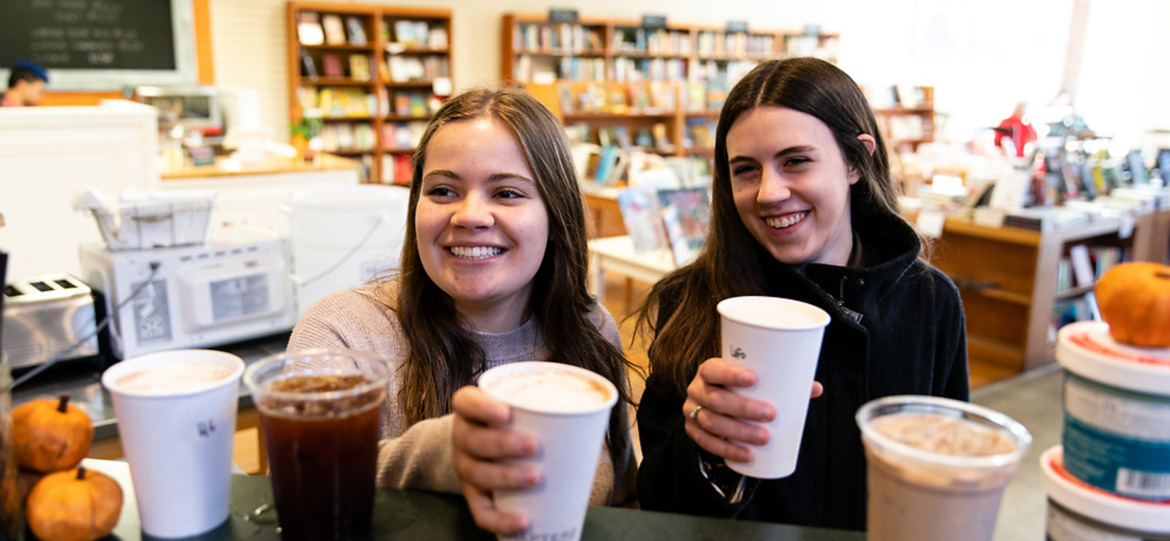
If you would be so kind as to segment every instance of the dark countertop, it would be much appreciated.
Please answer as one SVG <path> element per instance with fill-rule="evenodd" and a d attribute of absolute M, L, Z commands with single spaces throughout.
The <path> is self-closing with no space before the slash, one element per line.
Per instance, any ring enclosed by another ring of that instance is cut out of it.
<path fill-rule="evenodd" d="M 583 541 L 638 540 L 658 540 L 681 541 L 719 539 L 790 541 L 864 541 L 864 533 L 643 511 L 621 508 L 589 507 L 582 536 Z M 462 495 L 411 490 L 380 488 L 376 491 L 371 540 L 393 539 L 462 540 L 494 540 L 495 536 L 476 528 Z M 258 509 L 273 501 L 269 478 L 262 476 L 234 475 L 232 479 L 230 519 L 212 532 L 184 539 L 196 541 L 211 540 L 280 540 L 271 511 L 255 515 Z M 137 511 L 133 506 L 124 506 L 120 520 L 111 539 L 134 541 L 143 539 Z M 125 490 L 132 490 L 128 466 L 120 462 L 87 460 L 87 465 L 113 476 Z"/>
<path fill-rule="evenodd" d="M 116 421 L 110 396 L 101 385 L 101 375 L 107 365 L 97 358 L 61 362 L 12 390 L 13 407 L 38 398 L 55 398 L 64 392 L 71 395 L 71 403 L 85 410 L 94 422 L 96 440 L 117 436 Z M 205 348 L 232 353 L 242 358 L 247 365 L 270 354 L 285 352 L 290 332 L 282 332 L 241 342 Z M 250 395 L 241 383 L 239 408 L 249 408 L 252 404 Z M 17 370 L 13 375 L 17 378 L 32 369 Z"/>

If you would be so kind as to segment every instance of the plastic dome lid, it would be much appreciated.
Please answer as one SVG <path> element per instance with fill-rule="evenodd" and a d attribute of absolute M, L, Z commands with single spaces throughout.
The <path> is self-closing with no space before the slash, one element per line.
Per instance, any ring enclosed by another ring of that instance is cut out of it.
<path fill-rule="evenodd" d="M 1102 523 L 1123 529 L 1156 534 L 1170 534 L 1170 501 L 1154 502 L 1134 499 L 1110 493 L 1087 484 L 1075 478 L 1064 469 L 1062 446 L 1057 445 L 1048 449 L 1041 455 L 1040 464 L 1042 472 L 1041 483 L 1048 497 L 1065 508 Z"/>
<path fill-rule="evenodd" d="M 1138 348 L 1116 342 L 1110 334 L 1108 324 L 1095 321 L 1070 323 L 1059 330 L 1055 357 L 1066 369 L 1090 380 L 1120 388 L 1157 395 L 1170 395 L 1170 348 Z"/>

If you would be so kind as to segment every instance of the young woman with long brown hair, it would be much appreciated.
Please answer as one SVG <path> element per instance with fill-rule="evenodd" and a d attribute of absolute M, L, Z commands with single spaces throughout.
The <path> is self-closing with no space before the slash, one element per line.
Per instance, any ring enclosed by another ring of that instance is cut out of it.
<path fill-rule="evenodd" d="M 667 276 L 654 287 L 640 318 L 655 333 L 649 352 L 651 372 L 637 414 L 643 457 L 638 476 L 639 502 L 646 509 L 851 529 L 865 527 L 865 459 L 854 413 L 866 400 L 894 394 L 928 394 L 967 400 L 968 388 L 964 319 L 957 287 L 920 257 L 923 246 L 914 230 L 899 215 L 885 147 L 873 114 L 854 80 L 834 65 L 811 57 L 762 63 L 735 85 L 722 109 L 717 129 L 711 227 L 704 249 L 694 263 Z M 830 314 L 816 373 L 824 394 L 810 403 L 795 474 L 780 480 L 747 479 L 726 468 L 726 460 L 749 461 L 751 450 L 739 443 L 765 444 L 770 436 L 765 429 L 743 421 L 765 421 L 787 413 L 729 392 L 727 388 L 752 386 L 756 374 L 720 359 L 718 301 L 742 295 L 765 295 L 795 299 L 818 306 Z"/>
<path fill-rule="evenodd" d="M 586 286 L 588 258 L 585 210 L 564 131 L 555 117 L 535 99 L 518 89 L 466 91 L 447 102 L 430 122 L 415 153 L 401 270 L 388 280 L 324 297 L 304 314 L 294 330 L 288 349 L 347 348 L 381 353 L 391 359 L 395 370 L 383 416 L 379 485 L 464 492 L 479 525 L 495 532 L 514 533 L 526 528 L 526 517 L 496 512 L 489 497 L 491 489 L 535 486 L 541 475 L 533 466 L 504 466 L 498 460 L 531 456 L 540 447 L 533 437 L 506 429 L 511 410 L 471 386 L 482 372 L 496 365 L 524 361 L 552 361 L 583 367 L 609 378 L 629 403 L 625 379 L 626 363 L 613 317 L 589 295 Z M 634 462 L 625 405 L 613 408 L 607 442 L 596 477 L 592 505 L 619 505 L 633 499 Z"/>

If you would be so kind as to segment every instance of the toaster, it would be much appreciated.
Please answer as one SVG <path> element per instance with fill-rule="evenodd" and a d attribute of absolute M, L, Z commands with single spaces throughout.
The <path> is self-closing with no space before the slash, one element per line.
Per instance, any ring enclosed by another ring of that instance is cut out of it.
<path fill-rule="evenodd" d="M 10 283 L 4 287 L 2 346 L 12 369 L 42 364 L 60 354 L 64 360 L 94 356 L 99 354 L 94 297 L 90 288 L 75 277 L 67 274 L 56 274 Z M 83 342 L 72 350 L 64 351 L 84 338 Z"/>

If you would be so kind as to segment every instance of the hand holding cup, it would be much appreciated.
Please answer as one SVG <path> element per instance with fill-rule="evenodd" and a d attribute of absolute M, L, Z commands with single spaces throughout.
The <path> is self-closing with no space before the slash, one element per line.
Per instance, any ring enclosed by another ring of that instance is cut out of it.
<path fill-rule="evenodd" d="M 513 414 L 509 406 L 493 398 L 476 386 L 465 386 L 454 394 L 452 401 L 454 416 L 452 432 L 453 464 L 476 524 L 481 528 L 499 534 L 515 534 L 528 528 L 529 520 L 523 513 L 508 513 L 497 509 L 492 498 L 492 491 L 500 489 L 523 489 L 535 486 L 540 482 L 540 468 L 532 464 L 507 464 L 504 460 L 520 460 L 534 456 L 541 446 L 535 436 L 508 428 Z"/>
<path fill-rule="evenodd" d="M 721 358 L 712 358 L 702 363 L 687 390 L 688 396 L 683 406 L 683 413 L 686 420 L 684 426 L 688 436 L 707 452 L 734 461 L 747 462 L 752 459 L 752 451 L 740 442 L 763 446 L 770 440 L 770 433 L 766 428 L 743 421 L 771 422 L 776 416 L 776 410 L 769 402 L 749 399 L 728 389 L 736 387 L 749 387 L 756 384 L 756 373 L 749 368 L 732 364 Z M 823 386 L 814 380 L 810 397 L 817 398 L 823 393 Z"/>

